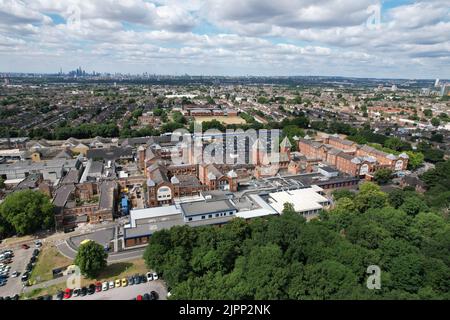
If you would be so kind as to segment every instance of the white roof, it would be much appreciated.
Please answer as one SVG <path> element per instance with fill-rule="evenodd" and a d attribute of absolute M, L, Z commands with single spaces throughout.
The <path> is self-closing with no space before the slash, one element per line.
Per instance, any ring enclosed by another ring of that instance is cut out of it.
<path fill-rule="evenodd" d="M 174 205 L 171 206 L 150 208 L 133 210 L 130 211 L 130 215 L 131 227 L 136 227 L 136 220 L 147 219 L 151 219 L 168 216 L 172 215 L 181 214 L 181 209 L 178 207 Z"/>
<path fill-rule="evenodd" d="M 237 217 L 245 219 L 249 219 L 270 215 L 275 215 L 279 213 L 258 195 L 249 195 L 249 196 L 254 202 L 258 204 L 260 208 L 252 210 L 242 211 L 237 212 L 236 215 Z"/>
<path fill-rule="evenodd" d="M 319 210 L 323 208 L 323 205 L 320 203 L 327 203 L 330 201 L 328 199 L 318 193 L 317 193 L 316 189 L 311 187 L 312 188 L 299 189 L 295 190 L 278 192 L 274 193 L 270 193 L 270 204 L 277 212 L 281 214 L 284 208 L 284 203 L 292 203 L 296 212 L 301 213 L 313 210 Z"/>

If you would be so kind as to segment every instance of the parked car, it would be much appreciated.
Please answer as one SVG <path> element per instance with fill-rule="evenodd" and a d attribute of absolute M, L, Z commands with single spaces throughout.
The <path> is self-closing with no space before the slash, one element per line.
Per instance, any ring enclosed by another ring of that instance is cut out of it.
<path fill-rule="evenodd" d="M 19 276 L 21 274 L 17 271 L 14 271 L 11 275 L 12 278 L 15 278 Z"/>
<path fill-rule="evenodd" d="M 121 285 L 122 287 L 126 287 L 128 284 L 127 278 L 123 278 L 121 281 Z"/>
<path fill-rule="evenodd" d="M 129 276 L 128 279 L 128 284 L 130 285 L 134 285 L 134 278 L 131 276 Z"/>
<path fill-rule="evenodd" d="M 29 273 L 26 272 L 22 275 L 21 280 L 23 282 L 27 281 L 29 277 Z"/>
<path fill-rule="evenodd" d="M 102 290 L 102 284 L 101 282 L 97 282 L 95 285 L 96 289 L 95 287 L 96 292 L 101 292 Z"/>
<path fill-rule="evenodd" d="M 151 300 L 158 300 L 159 298 L 159 296 L 157 292 L 156 291 L 152 291 L 150 292 Z"/>
<path fill-rule="evenodd" d="M 91 295 L 95 293 L 96 291 L 96 286 L 94 284 L 90 284 L 92 285 L 89 285 L 88 290 L 88 295 Z"/>
<path fill-rule="evenodd" d="M 109 281 L 108 286 L 109 289 L 113 289 L 115 286 L 115 285 L 114 281 Z"/>
<path fill-rule="evenodd" d="M 81 290 L 81 288 L 78 288 L 73 291 L 73 296 L 76 297 L 80 296 Z"/>
<path fill-rule="evenodd" d="M 158 274 L 157 273 L 153 273 L 153 280 L 158 280 L 159 278 Z"/>
<path fill-rule="evenodd" d="M 115 282 L 115 287 L 120 287 L 121 285 L 121 280 L 120 279 L 116 279 Z"/>
<path fill-rule="evenodd" d="M 44 295 L 44 300 L 49 301 L 49 300 L 53 300 L 53 297 L 50 295 L 46 295 L 45 297 Z"/>
<path fill-rule="evenodd" d="M 80 296 L 81 296 L 83 297 L 87 295 L 88 289 L 86 287 L 82 287 L 81 289 Z"/>
<path fill-rule="evenodd" d="M 25 244 L 22 244 L 21 248 L 26 250 L 30 248 L 29 245 Z"/>
<path fill-rule="evenodd" d="M 143 300 L 151 300 L 150 297 L 151 296 L 147 293 L 146 292 L 143 296 Z"/>
<path fill-rule="evenodd" d="M 153 274 L 150 272 L 149 271 L 146 275 L 148 281 L 153 281 Z"/>
<path fill-rule="evenodd" d="M 143 283 L 147 283 L 148 281 L 147 282 L 147 277 L 144 275 L 140 275 L 141 282 Z"/>
<path fill-rule="evenodd" d="M 102 285 L 102 291 L 107 291 L 109 288 L 108 282 L 103 282 Z"/>
<path fill-rule="evenodd" d="M 68 299 L 72 297 L 72 290 L 68 288 L 64 291 L 64 299 Z"/>
<path fill-rule="evenodd" d="M 62 291 L 58 291 L 56 295 L 56 299 L 58 300 L 62 300 L 64 297 L 64 292 Z"/>
<path fill-rule="evenodd" d="M 135 274 L 134 279 L 135 284 L 140 284 L 141 282 L 141 280 L 139 276 L 137 274 L 136 276 Z"/>
<path fill-rule="evenodd" d="M 33 257 L 34 255 L 35 257 L 39 255 L 40 252 L 39 249 L 34 249 L 33 253 Z"/>
<path fill-rule="evenodd" d="M 142 295 L 138 295 L 136 298 L 136 300 L 143 300 L 143 299 Z"/>

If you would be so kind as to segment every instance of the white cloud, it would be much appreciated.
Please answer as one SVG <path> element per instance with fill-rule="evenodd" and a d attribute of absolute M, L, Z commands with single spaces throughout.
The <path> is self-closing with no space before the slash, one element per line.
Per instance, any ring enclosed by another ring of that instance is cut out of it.
<path fill-rule="evenodd" d="M 379 0 L 301 0 L 297 1 L 241 0 L 157 0 L 153 1 L 135 0 L 0 0 L 0 71 L 18 67 L 26 71 L 56 71 L 61 66 L 69 69 L 82 64 L 98 71 L 173 72 L 236 74 L 335 74 L 361 76 L 394 76 L 434 74 L 442 78 L 449 77 L 450 37 L 449 8 L 445 0 L 425 1 L 398 6 L 382 11 L 381 24 L 378 28 L 368 28 L 366 22 L 369 15 L 367 8 Z M 51 20 L 58 16 L 62 17 L 62 21 Z M 411 67 L 412 62 L 417 64 L 417 70 Z"/>

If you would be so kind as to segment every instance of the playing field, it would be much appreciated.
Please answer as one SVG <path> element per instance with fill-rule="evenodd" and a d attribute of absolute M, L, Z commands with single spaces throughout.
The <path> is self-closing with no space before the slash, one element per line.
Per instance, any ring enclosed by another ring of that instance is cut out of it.
<path fill-rule="evenodd" d="M 195 117 L 195 121 L 198 123 L 206 122 L 214 120 L 216 120 L 222 123 L 227 124 L 245 124 L 246 122 L 245 120 L 238 116 L 230 116 L 232 117 L 224 116 L 197 116 L 199 117 Z"/>

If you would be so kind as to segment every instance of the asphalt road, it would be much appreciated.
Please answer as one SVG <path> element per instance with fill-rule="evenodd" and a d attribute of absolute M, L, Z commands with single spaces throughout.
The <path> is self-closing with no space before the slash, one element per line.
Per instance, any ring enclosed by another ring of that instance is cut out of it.
<path fill-rule="evenodd" d="M 145 248 L 139 248 L 141 249 L 136 249 L 118 252 L 119 253 L 110 253 L 107 258 L 108 263 L 120 262 L 142 258 Z M 75 259 L 77 252 L 64 241 L 56 245 L 61 254 L 65 256 L 70 259 Z"/>
<path fill-rule="evenodd" d="M 110 290 L 104 291 L 91 295 L 87 295 L 83 297 L 73 297 L 68 300 L 130 300 L 146 293 L 150 293 L 152 291 L 156 291 L 159 296 L 159 300 L 167 300 L 167 291 L 165 287 L 161 281 L 152 281 L 146 283 L 124 287 L 115 288 Z"/>
<path fill-rule="evenodd" d="M 26 250 L 21 248 L 13 248 L 14 256 L 10 265 L 11 267 L 9 274 L 10 275 L 5 286 L 0 287 L 0 296 L 13 296 L 20 293 L 22 291 L 23 287 L 21 280 L 21 276 L 25 271 L 26 266 L 30 260 L 35 246 L 30 244 L 30 248 Z M 11 275 L 14 271 L 20 272 L 20 275 L 16 278 L 12 278 Z"/>

